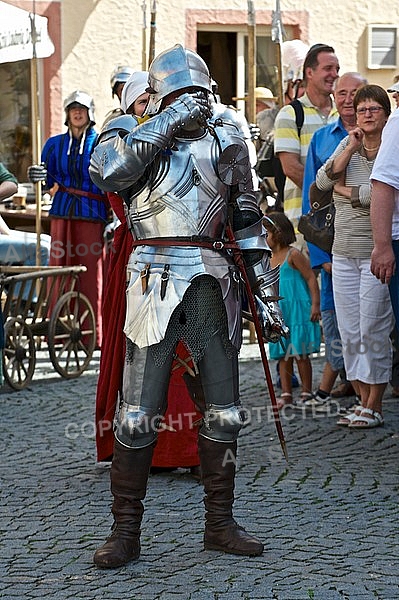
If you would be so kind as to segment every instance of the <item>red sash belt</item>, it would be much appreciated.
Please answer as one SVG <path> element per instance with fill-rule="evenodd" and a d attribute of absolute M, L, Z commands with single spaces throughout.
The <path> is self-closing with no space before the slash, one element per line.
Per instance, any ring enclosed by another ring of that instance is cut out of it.
<path fill-rule="evenodd" d="M 80 196 L 82 196 L 97 200 L 104 202 L 106 201 L 106 197 L 103 195 L 98 194 L 87 191 L 84 191 L 79 189 L 68 187 L 62 186 L 64 185 L 59 185 L 59 191 L 68 193 Z"/>

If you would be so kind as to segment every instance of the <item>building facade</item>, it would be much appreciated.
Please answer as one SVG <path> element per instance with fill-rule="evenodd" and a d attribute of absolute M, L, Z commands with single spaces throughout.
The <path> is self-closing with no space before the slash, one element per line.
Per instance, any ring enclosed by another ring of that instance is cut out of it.
<path fill-rule="evenodd" d="M 154 12 L 154 0 L 68 0 L 41 1 L 23 0 L 5 0 L 10 4 L 47 17 L 49 33 L 56 50 L 52 56 L 38 61 L 39 97 L 42 143 L 48 136 L 64 131 L 63 99 L 73 90 L 81 89 L 89 93 L 95 100 L 97 128 L 101 127 L 105 115 L 118 104 L 111 94 L 110 75 L 117 64 L 128 65 L 137 70 L 147 67 L 150 56 L 150 41 L 155 54 L 177 43 L 196 50 L 209 65 L 213 77 L 218 83 L 222 101 L 232 103 L 232 97 L 241 97 L 247 92 L 248 80 L 248 4 L 246 0 L 202 0 L 200 9 L 194 0 L 157 0 Z M 384 7 L 375 0 L 349 3 L 345 0 L 336 0 L 333 6 L 329 0 L 280 0 L 281 18 L 284 30 L 284 39 L 300 39 L 309 45 L 320 42 L 332 44 L 339 58 L 342 71 L 360 71 L 371 82 L 388 87 L 399 70 L 398 51 L 399 4 L 397 0 L 386 0 Z M 0 64 L 0 76 L 7 93 L 0 102 L 0 157 L 12 169 L 16 154 L 24 154 L 17 166 L 19 179 L 29 159 L 29 131 L 30 77 L 29 60 L 18 63 Z M 272 14 L 275 8 L 275 1 L 254 2 L 256 29 L 256 85 L 269 87 L 277 94 L 278 80 L 278 45 L 271 40 Z M 14 147 L 22 144 L 27 148 L 19 150 Z M 155 27 L 150 21 L 155 15 Z"/>

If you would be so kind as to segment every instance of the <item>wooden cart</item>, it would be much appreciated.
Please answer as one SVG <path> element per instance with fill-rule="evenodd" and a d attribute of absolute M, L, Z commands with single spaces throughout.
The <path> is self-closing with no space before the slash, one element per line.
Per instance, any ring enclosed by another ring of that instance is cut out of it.
<path fill-rule="evenodd" d="M 47 345 L 50 359 L 56 371 L 64 378 L 75 378 L 81 375 L 88 366 L 95 348 L 96 338 L 96 327 L 94 311 L 88 299 L 79 290 L 79 275 L 87 269 L 83 266 L 59 267 L 16 267 L 0 266 L 0 290 L 4 323 L 5 345 L 3 353 L 3 372 L 5 381 L 14 389 L 19 390 L 27 386 L 32 379 L 36 363 L 36 351 Z"/>

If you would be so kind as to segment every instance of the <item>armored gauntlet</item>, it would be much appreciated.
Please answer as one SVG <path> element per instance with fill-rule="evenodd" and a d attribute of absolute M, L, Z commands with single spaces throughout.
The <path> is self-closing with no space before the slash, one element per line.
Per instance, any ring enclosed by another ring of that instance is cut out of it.
<path fill-rule="evenodd" d="M 176 99 L 168 106 L 159 113 L 144 123 L 125 138 L 126 144 L 131 147 L 139 141 L 145 142 L 153 145 L 159 149 L 165 149 L 171 146 L 172 139 L 178 135 L 181 130 L 190 131 L 198 129 L 206 124 L 206 120 L 211 116 L 211 111 L 209 102 L 205 93 L 200 91 L 193 93 L 184 93 Z"/>
<path fill-rule="evenodd" d="M 212 115 L 211 107 L 206 93 L 202 91 L 197 91 L 194 93 L 184 93 L 179 97 L 162 112 L 163 115 L 167 115 L 173 133 L 182 129 L 186 129 L 198 128 L 198 126 L 205 126 L 207 121 Z"/>
<path fill-rule="evenodd" d="M 257 311 L 262 326 L 264 339 L 271 342 L 278 342 L 281 337 L 288 337 L 289 331 L 284 322 L 281 309 L 277 301 L 280 299 L 279 292 L 279 276 L 280 266 L 270 269 L 270 257 L 265 255 L 262 260 L 251 267 L 248 271 L 252 271 L 253 288 Z"/>
<path fill-rule="evenodd" d="M 27 172 L 28 177 L 31 182 L 34 183 L 42 182 L 46 181 L 47 175 L 47 170 L 46 165 L 43 163 L 39 165 L 32 165 L 28 167 Z"/>
<path fill-rule="evenodd" d="M 246 259 L 246 254 L 253 259 L 247 261 L 246 268 L 247 273 L 255 299 L 259 319 L 262 326 L 263 336 L 266 341 L 277 342 L 283 337 L 288 337 L 289 331 L 284 322 L 280 307 L 278 303 L 279 298 L 279 265 L 273 269 L 270 268 L 270 259 L 271 251 L 266 240 L 266 233 L 261 220 L 235 233 L 236 240 Z"/>

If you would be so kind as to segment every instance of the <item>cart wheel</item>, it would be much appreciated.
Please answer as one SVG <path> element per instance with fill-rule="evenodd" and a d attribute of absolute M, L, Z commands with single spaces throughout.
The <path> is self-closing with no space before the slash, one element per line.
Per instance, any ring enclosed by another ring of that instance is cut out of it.
<path fill-rule="evenodd" d="M 57 302 L 50 317 L 48 336 L 48 345 L 51 362 L 58 373 L 65 378 L 75 378 L 81 375 L 88 366 L 94 351 L 96 339 L 96 328 L 94 311 L 87 297 L 75 291 L 71 291 L 64 294 Z"/>
<path fill-rule="evenodd" d="M 32 332 L 22 319 L 18 318 L 11 318 L 6 321 L 4 329 L 5 339 L 5 347 L 3 353 L 3 371 L 4 377 L 9 386 L 16 390 L 20 390 L 27 386 L 32 379 L 34 373 L 36 361 L 36 354 L 35 341 Z"/>

